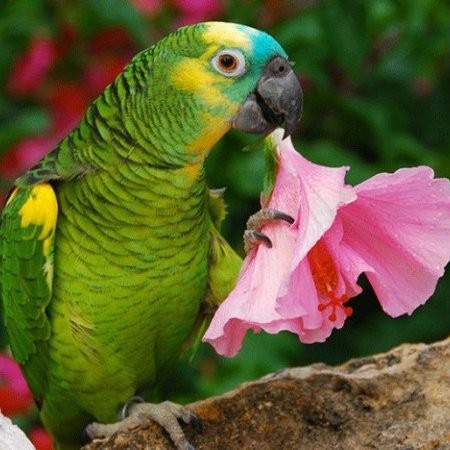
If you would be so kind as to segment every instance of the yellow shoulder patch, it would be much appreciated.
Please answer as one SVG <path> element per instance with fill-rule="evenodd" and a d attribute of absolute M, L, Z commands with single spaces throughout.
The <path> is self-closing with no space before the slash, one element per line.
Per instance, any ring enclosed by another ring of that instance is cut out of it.
<path fill-rule="evenodd" d="M 47 255 L 57 222 L 58 206 L 56 196 L 52 187 L 47 182 L 33 186 L 30 190 L 28 198 L 21 208 L 19 212 L 21 219 L 21 228 L 25 228 L 31 225 L 42 226 L 42 230 L 37 239 L 44 240 L 44 254 Z"/>

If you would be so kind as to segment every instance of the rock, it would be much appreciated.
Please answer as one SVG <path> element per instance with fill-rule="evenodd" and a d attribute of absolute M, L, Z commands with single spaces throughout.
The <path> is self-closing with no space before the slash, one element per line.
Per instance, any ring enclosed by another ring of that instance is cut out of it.
<path fill-rule="evenodd" d="M 24 432 L 21 431 L 17 426 L 12 424 L 11 420 L 0 413 L 0 450 L 35 450 L 35 448 L 31 442 L 29 441 Z"/>
<path fill-rule="evenodd" d="M 259 450 L 300 449 L 304 450 L 337 449 L 396 449 L 400 450 L 427 449 L 450 449 L 450 339 L 430 345 L 418 344 L 405 344 L 385 354 L 351 360 L 342 366 L 334 367 L 318 364 L 303 368 L 287 369 L 242 386 L 227 394 L 188 405 L 203 421 L 203 434 L 197 434 L 188 426 L 184 427 L 187 437 L 197 450 Z M 173 449 L 165 433 L 153 423 L 146 429 L 138 429 L 88 444 L 82 450 L 145 449 L 159 450 Z"/>

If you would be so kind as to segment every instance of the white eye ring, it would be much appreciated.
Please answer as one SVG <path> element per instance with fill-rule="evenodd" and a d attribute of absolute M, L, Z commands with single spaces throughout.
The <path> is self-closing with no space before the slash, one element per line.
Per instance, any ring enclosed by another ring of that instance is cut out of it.
<path fill-rule="evenodd" d="M 244 74 L 247 70 L 245 57 L 241 51 L 234 49 L 223 49 L 216 54 L 212 59 L 211 62 L 213 66 L 218 72 L 227 77 L 235 78 L 240 76 Z"/>

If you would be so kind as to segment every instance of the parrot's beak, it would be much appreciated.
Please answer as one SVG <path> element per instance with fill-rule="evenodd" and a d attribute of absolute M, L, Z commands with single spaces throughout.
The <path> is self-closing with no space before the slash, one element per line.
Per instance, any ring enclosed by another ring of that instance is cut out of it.
<path fill-rule="evenodd" d="M 242 131 L 258 134 L 266 134 L 278 127 L 283 127 L 285 131 L 284 138 L 292 134 L 300 120 L 303 104 L 303 96 L 300 84 L 289 62 L 281 56 L 277 56 L 270 61 L 265 68 L 255 90 L 249 95 L 232 122 L 233 127 Z"/>

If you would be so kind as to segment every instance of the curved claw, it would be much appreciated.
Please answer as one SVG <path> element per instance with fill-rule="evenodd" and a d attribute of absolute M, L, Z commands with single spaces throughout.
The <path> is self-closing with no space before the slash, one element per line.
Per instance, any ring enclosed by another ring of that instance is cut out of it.
<path fill-rule="evenodd" d="M 254 230 L 246 230 L 244 233 L 244 249 L 247 255 L 255 246 L 262 242 L 269 248 L 272 248 L 272 242 L 268 236 L 258 231 Z"/>
<path fill-rule="evenodd" d="M 283 220 L 291 225 L 296 221 L 293 217 L 283 212 L 270 208 L 264 208 L 251 216 L 250 217 L 247 222 L 247 229 L 244 233 L 244 249 L 247 254 L 256 246 L 262 242 L 269 248 L 272 248 L 272 242 L 267 235 L 258 231 L 266 224 L 274 220 Z"/>
<path fill-rule="evenodd" d="M 295 221 L 295 219 L 291 216 L 287 214 L 277 210 L 272 210 L 273 212 L 273 219 L 278 220 L 283 220 L 287 222 L 292 225 Z"/>
<path fill-rule="evenodd" d="M 129 416 L 130 412 L 130 408 L 135 404 L 140 403 L 145 403 L 145 401 L 142 397 L 138 396 L 133 396 L 125 403 L 120 411 L 119 415 L 119 419 L 122 420 Z"/>
<path fill-rule="evenodd" d="M 295 220 L 292 216 L 278 210 L 270 208 L 264 208 L 259 211 L 251 216 L 250 217 L 247 222 L 247 229 L 252 230 L 258 230 L 262 228 L 266 224 L 274 220 L 283 220 L 290 224 L 294 224 Z"/>
<path fill-rule="evenodd" d="M 191 424 L 194 430 L 197 434 L 202 434 L 203 432 L 203 424 L 199 417 L 194 413 L 191 411 L 190 410 L 191 415 L 189 424 L 190 423 Z"/>
<path fill-rule="evenodd" d="M 186 424 L 190 424 L 197 433 L 200 434 L 203 432 L 203 425 L 199 417 L 193 412 L 191 410 L 172 402 L 167 401 L 162 403 L 169 408 L 173 415 L 179 420 L 180 420 Z"/>

